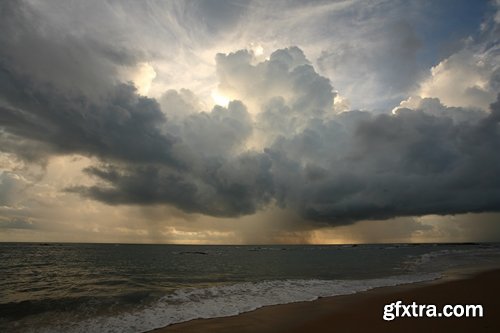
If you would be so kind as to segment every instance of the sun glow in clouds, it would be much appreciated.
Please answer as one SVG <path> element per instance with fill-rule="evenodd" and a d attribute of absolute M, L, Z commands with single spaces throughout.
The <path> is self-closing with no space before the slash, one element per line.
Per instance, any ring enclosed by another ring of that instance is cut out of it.
<path fill-rule="evenodd" d="M 259 57 L 263 55 L 264 53 L 264 48 L 259 44 L 255 45 L 251 44 L 252 46 L 252 51 L 254 55 L 254 56 Z"/>
<path fill-rule="evenodd" d="M 220 92 L 216 89 L 214 89 L 211 94 L 211 96 L 215 104 L 221 106 L 226 107 L 229 105 L 230 99 L 227 97 L 219 93 Z"/>
<path fill-rule="evenodd" d="M 137 69 L 132 80 L 137 88 L 139 94 L 146 96 L 149 92 L 152 82 L 156 78 L 157 74 L 153 67 L 150 63 L 145 62 L 139 64 Z"/>

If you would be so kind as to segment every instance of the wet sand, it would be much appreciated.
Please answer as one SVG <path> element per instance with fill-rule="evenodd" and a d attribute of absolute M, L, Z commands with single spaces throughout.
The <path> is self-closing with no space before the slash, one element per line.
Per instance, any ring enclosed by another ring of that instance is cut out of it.
<path fill-rule="evenodd" d="M 437 281 L 374 289 L 356 294 L 323 298 L 310 302 L 303 302 L 265 307 L 235 316 L 222 318 L 200 319 L 173 325 L 152 331 L 156 333 L 248 333 L 252 332 L 267 333 L 355 332 L 426 332 L 496 332 L 500 332 L 500 269 L 471 274 L 467 274 L 442 279 Z M 438 306 L 438 312 L 445 304 L 479 304 L 483 306 L 484 314 L 483 318 L 396 318 L 392 321 L 384 321 L 382 317 L 385 305 L 400 300 L 405 304 L 434 304 Z"/>

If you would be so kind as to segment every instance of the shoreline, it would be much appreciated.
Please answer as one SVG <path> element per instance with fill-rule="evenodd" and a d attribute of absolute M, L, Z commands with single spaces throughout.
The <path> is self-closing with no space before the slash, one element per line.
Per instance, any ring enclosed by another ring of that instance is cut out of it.
<path fill-rule="evenodd" d="M 320 298 L 316 300 L 267 306 L 233 316 L 193 320 L 175 324 L 149 331 L 153 333 L 192 333 L 196 332 L 231 333 L 235 332 L 242 333 L 280 333 L 331 332 L 335 330 L 342 332 L 380 331 L 387 332 L 421 332 L 426 329 L 441 331 L 453 330 L 457 332 L 496 332 L 500 331 L 500 268 L 485 268 L 445 272 L 442 278 L 434 280 L 386 287 L 381 287 L 358 293 Z M 485 315 L 481 318 L 399 318 L 387 322 L 382 319 L 384 305 L 389 304 L 399 300 L 405 304 L 410 304 L 414 301 L 418 304 L 436 304 L 438 309 L 446 304 L 482 304 Z"/>

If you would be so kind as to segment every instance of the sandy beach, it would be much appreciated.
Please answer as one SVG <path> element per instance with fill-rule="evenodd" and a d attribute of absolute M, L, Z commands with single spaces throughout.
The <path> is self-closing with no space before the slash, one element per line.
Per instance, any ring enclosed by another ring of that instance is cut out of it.
<path fill-rule="evenodd" d="M 324 298 L 309 302 L 303 302 L 265 307 L 246 313 L 231 317 L 195 320 L 170 326 L 152 331 L 156 333 L 174 333 L 209 332 L 213 333 L 254 332 L 271 333 L 288 332 L 292 333 L 319 332 L 421 332 L 428 330 L 435 332 L 500 332 L 500 268 L 478 273 L 449 276 L 437 281 L 375 289 L 357 294 Z M 439 308 L 447 304 L 479 304 L 483 306 L 484 314 L 483 318 L 397 318 L 392 321 L 384 321 L 382 317 L 384 305 L 398 301 L 400 299 L 405 304 L 434 304 Z"/>

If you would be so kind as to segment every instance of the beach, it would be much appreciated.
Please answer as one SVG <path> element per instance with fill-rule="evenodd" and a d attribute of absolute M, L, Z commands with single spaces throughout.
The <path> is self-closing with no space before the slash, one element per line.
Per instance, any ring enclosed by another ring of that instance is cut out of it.
<path fill-rule="evenodd" d="M 453 274 L 436 281 L 409 284 L 392 287 L 377 288 L 356 294 L 321 298 L 315 301 L 295 303 L 265 307 L 235 316 L 222 318 L 200 319 L 173 325 L 152 331 L 156 333 L 183 333 L 200 332 L 223 333 L 235 332 L 244 333 L 256 332 L 271 333 L 288 332 L 293 333 L 322 332 L 423 332 L 427 330 L 438 332 L 500 332 L 500 269 L 472 273 Z M 483 318 L 396 318 L 391 321 L 383 321 L 383 306 L 399 300 L 406 304 L 434 304 L 439 308 L 447 304 L 479 304 L 483 306 L 484 314 Z"/>

